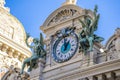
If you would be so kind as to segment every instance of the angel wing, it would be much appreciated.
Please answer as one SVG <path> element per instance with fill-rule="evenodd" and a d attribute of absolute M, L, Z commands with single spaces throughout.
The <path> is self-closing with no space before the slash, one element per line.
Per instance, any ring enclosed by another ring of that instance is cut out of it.
<path fill-rule="evenodd" d="M 79 21 L 81 24 L 84 29 L 86 26 L 86 25 L 80 18 Z"/>
<path fill-rule="evenodd" d="M 98 23 L 100 15 L 101 14 L 97 14 L 97 6 L 95 6 L 94 13 L 94 20 L 93 18 L 92 23 L 90 27 L 90 31 L 91 35 L 94 31 L 96 31 L 98 27 Z"/>
<path fill-rule="evenodd" d="M 40 43 L 43 48 L 44 46 L 43 36 L 41 32 L 40 35 Z"/>

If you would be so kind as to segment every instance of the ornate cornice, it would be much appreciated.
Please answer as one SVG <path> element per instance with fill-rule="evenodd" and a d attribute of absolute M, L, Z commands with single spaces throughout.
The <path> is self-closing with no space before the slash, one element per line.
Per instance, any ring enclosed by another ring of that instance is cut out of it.
<path fill-rule="evenodd" d="M 1 35 L 0 38 L 0 43 L 2 47 L 1 51 L 2 50 L 8 50 L 9 51 L 8 54 L 11 54 L 11 52 L 16 51 L 22 54 L 23 55 L 27 56 L 28 58 L 31 54 L 31 53 L 29 49 L 25 46 L 20 45 L 15 42 L 12 40 L 8 39 L 5 37 Z M 4 48 L 6 49 L 3 49 Z"/>

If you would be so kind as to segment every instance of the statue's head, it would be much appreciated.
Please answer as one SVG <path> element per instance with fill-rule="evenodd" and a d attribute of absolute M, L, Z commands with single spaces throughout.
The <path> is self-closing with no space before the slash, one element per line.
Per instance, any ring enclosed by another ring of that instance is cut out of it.
<path fill-rule="evenodd" d="M 34 38 L 33 41 L 34 44 L 38 44 L 39 43 L 39 39 L 38 38 Z"/>

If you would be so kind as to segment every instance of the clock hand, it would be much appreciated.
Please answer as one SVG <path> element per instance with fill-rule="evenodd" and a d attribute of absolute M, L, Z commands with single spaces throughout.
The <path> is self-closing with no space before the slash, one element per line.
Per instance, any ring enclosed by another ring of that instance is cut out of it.
<path fill-rule="evenodd" d="M 63 44 L 64 48 L 64 52 L 66 49 L 66 41 L 67 41 L 65 37 L 64 40 L 64 46 Z"/>
<path fill-rule="evenodd" d="M 64 37 L 64 47 L 66 43 L 66 39 Z"/>
<path fill-rule="evenodd" d="M 67 46 L 68 46 L 70 40 L 66 42 L 64 46 L 64 51 L 67 50 Z"/>

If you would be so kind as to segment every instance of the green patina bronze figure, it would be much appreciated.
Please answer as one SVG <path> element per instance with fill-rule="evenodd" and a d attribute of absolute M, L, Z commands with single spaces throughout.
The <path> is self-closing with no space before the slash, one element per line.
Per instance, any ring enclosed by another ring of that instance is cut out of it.
<path fill-rule="evenodd" d="M 84 17 L 84 21 L 83 21 L 79 19 L 80 22 L 82 26 L 82 29 L 79 34 L 79 40 L 80 46 L 79 47 L 79 51 L 81 51 L 85 53 L 88 51 L 92 51 L 93 50 L 93 46 L 94 42 L 100 42 L 104 40 L 103 38 L 98 36 L 95 34 L 93 33 L 97 30 L 98 24 L 98 22 L 100 14 L 97 14 L 97 5 L 94 10 L 93 20 L 91 17 L 90 17 L 86 15 Z"/>
<path fill-rule="evenodd" d="M 26 40 L 25 40 L 28 47 L 32 49 L 33 53 L 32 51 L 32 56 L 24 60 L 22 67 L 21 74 L 23 74 L 24 68 L 26 65 L 29 66 L 28 72 L 29 71 L 33 70 L 32 69 L 32 68 L 36 68 L 37 66 L 37 61 L 40 57 L 41 58 L 45 59 L 46 55 L 46 52 L 44 48 L 43 37 L 41 33 L 40 34 L 40 40 L 36 38 L 33 39 L 33 45 L 29 45 L 27 41 L 30 36 L 28 33 L 27 36 Z"/>

